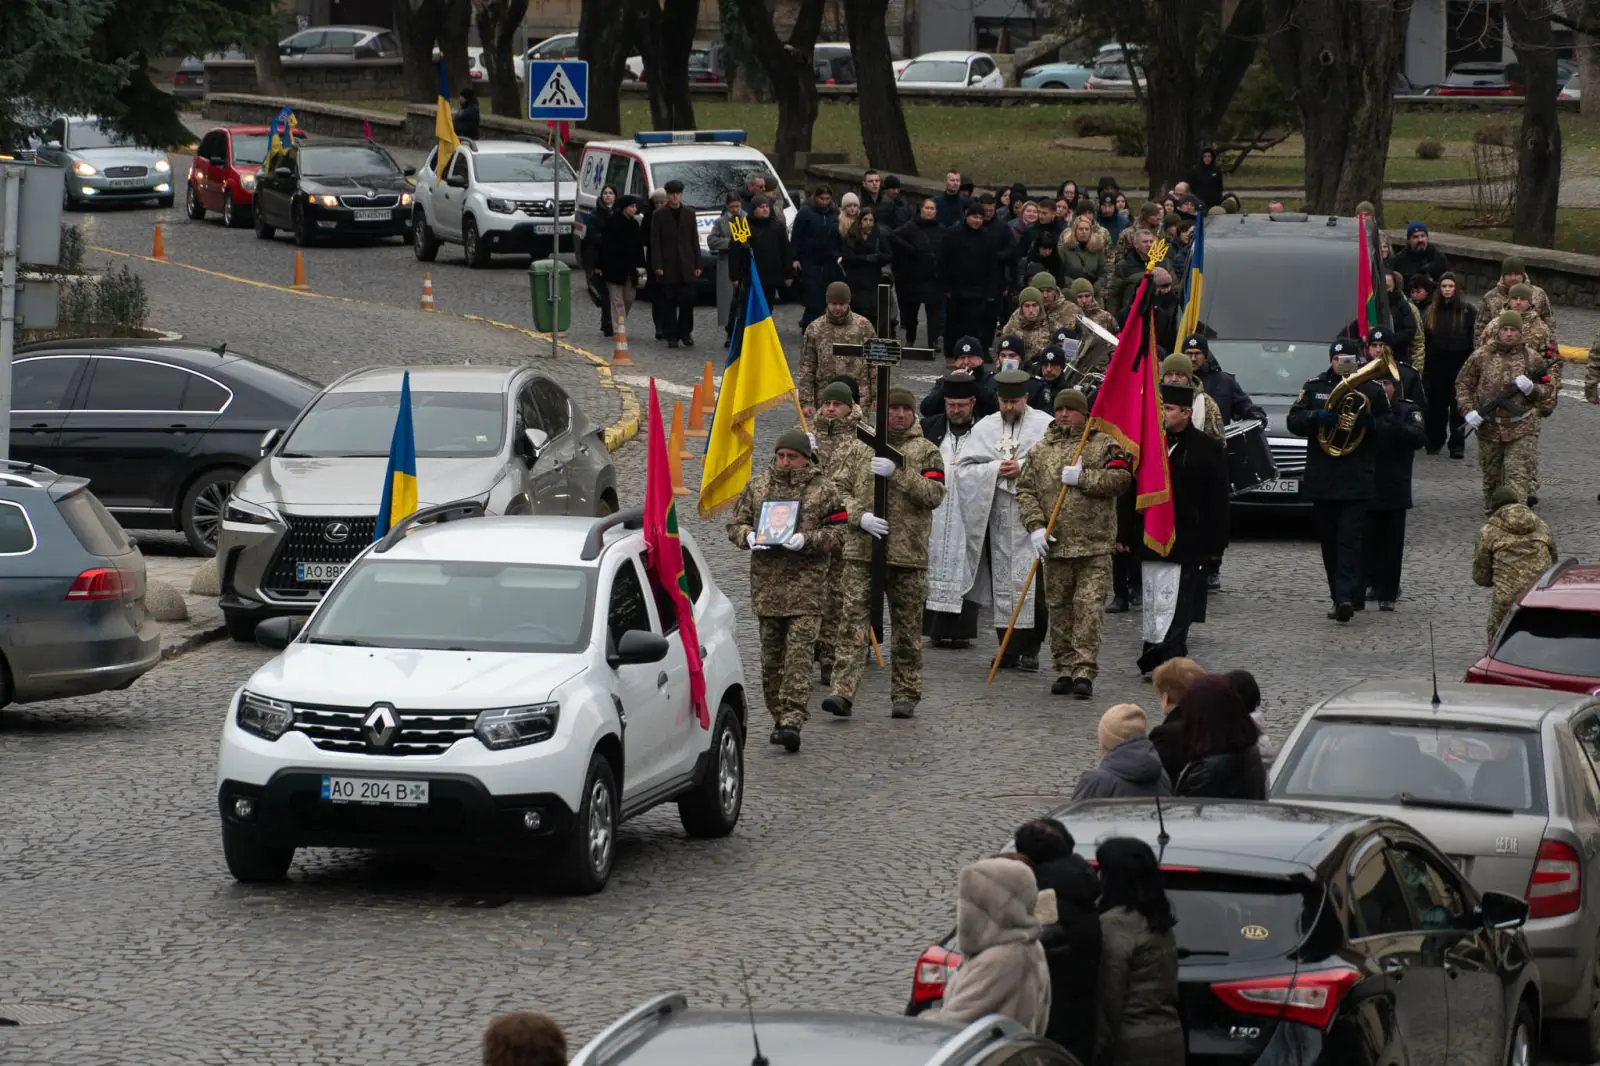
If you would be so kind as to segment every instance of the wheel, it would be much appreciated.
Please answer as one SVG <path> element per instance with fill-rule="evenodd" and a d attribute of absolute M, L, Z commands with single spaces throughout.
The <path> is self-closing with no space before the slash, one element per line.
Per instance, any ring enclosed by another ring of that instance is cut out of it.
<path fill-rule="evenodd" d="M 563 888 L 571 894 L 596 894 L 604 888 L 611 872 L 615 849 L 615 836 L 619 818 L 614 776 L 609 763 L 599 753 L 592 755 L 584 786 L 583 797 L 572 831 L 557 861 L 557 876 Z"/>
<path fill-rule="evenodd" d="M 180 527 L 194 550 L 204 556 L 213 556 L 216 552 L 216 540 L 224 505 L 243 471 L 236 468 L 219 468 L 204 473 L 192 483 L 182 497 L 179 514 Z"/>
<path fill-rule="evenodd" d="M 256 627 L 262 619 L 253 612 L 231 611 L 223 610 L 226 630 L 231 640 L 242 643 L 254 643 Z"/>
<path fill-rule="evenodd" d="M 1537 1045 L 1536 1026 L 1532 1011 L 1525 1001 L 1518 1005 L 1514 1020 L 1506 1060 L 1507 1066 L 1535 1066 L 1537 1059 Z"/>
<path fill-rule="evenodd" d="M 1069 88 L 1065 85 L 1058 82 L 1049 82 L 1040 87 L 1047 89 L 1055 89 L 1059 90 Z"/>
<path fill-rule="evenodd" d="M 240 883 L 268 883 L 282 880 L 292 862 L 295 848 L 272 848 L 261 845 L 245 827 L 223 821 L 223 847 L 225 860 L 231 875 Z"/>
<path fill-rule="evenodd" d="M 274 238 L 276 228 L 267 224 L 264 218 L 264 213 L 257 204 L 253 211 L 254 233 L 259 240 L 270 240 Z"/>
<path fill-rule="evenodd" d="M 1590 1063 L 1600 1059 L 1600 944 L 1596 944 L 1596 957 L 1591 976 L 1591 1010 L 1587 1019 L 1550 1021 L 1546 1025 L 1545 1041 L 1548 1050 L 1558 1057 L 1573 1062 Z"/>
<path fill-rule="evenodd" d="M 206 211 L 199 201 L 193 183 L 187 183 L 186 187 L 185 206 L 187 217 L 192 220 L 199 221 L 205 219 Z"/>
<path fill-rule="evenodd" d="M 64 181 L 63 190 L 63 209 L 67 211 L 78 211 L 82 209 L 82 205 L 71 193 Z"/>
<path fill-rule="evenodd" d="M 436 258 L 439 248 L 439 244 L 433 231 L 427 223 L 425 214 L 419 208 L 413 213 L 412 242 L 415 258 L 420 261 L 431 262 Z"/>
<path fill-rule="evenodd" d="M 243 225 L 245 220 L 245 215 L 241 213 L 241 209 L 237 206 L 230 192 L 225 192 L 222 205 L 222 215 L 225 226 L 232 228 L 237 228 Z"/>
<path fill-rule="evenodd" d="M 489 265 L 490 257 L 487 247 L 481 240 L 475 220 L 470 215 L 465 218 L 463 225 L 463 249 L 467 265 L 473 268 L 481 268 Z"/>
<path fill-rule="evenodd" d="M 158 207 L 162 209 L 169 209 L 173 207 L 175 203 L 175 194 L 170 194 L 163 197 L 159 197 L 157 200 Z"/>
<path fill-rule="evenodd" d="M 679 799 L 678 808 L 681 825 L 690 836 L 701 838 L 720 838 L 729 835 L 737 824 L 742 806 L 744 783 L 743 737 L 735 710 L 726 701 L 718 708 L 712 741 L 713 763 L 703 781 L 690 793 Z"/>
<path fill-rule="evenodd" d="M 608 489 L 602 492 L 598 504 L 597 517 L 604 517 L 616 513 L 618 506 L 615 494 L 612 490 Z"/>
<path fill-rule="evenodd" d="M 309 223 L 302 208 L 296 206 L 292 211 L 291 219 L 293 236 L 296 245 L 302 247 L 308 247 L 313 243 L 314 235 Z"/>

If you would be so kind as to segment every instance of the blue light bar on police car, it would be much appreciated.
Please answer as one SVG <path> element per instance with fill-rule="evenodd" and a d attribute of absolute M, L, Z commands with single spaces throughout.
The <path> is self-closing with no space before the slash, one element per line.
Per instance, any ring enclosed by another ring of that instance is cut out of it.
<path fill-rule="evenodd" d="M 640 131 L 635 133 L 634 141 L 641 146 L 667 144 L 717 143 L 744 144 L 748 138 L 744 130 L 705 130 L 703 131 Z"/>

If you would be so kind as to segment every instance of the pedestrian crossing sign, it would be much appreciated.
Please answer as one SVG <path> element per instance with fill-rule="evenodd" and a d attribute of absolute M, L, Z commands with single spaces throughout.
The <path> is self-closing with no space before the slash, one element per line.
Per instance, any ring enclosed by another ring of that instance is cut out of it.
<path fill-rule="evenodd" d="M 529 90 L 529 104 L 528 117 L 530 121 L 580 121 L 587 118 L 588 64 L 579 60 L 560 60 L 556 61 L 532 61 L 527 64 L 526 79 Z"/>

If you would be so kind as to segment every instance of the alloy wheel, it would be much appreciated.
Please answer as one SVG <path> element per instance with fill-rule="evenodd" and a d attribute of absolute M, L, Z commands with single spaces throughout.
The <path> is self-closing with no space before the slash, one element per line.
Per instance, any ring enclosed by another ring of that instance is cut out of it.
<path fill-rule="evenodd" d="M 592 784 L 590 794 L 588 828 L 588 853 L 591 870 L 597 875 L 602 875 L 609 867 L 614 840 L 615 816 L 608 784 L 604 780 L 596 779 Z"/>
<path fill-rule="evenodd" d="M 742 756 L 733 727 L 725 725 L 719 746 L 718 767 L 718 781 L 720 805 L 725 818 L 732 818 L 739 806 L 742 783 Z"/>
<path fill-rule="evenodd" d="M 235 485 L 234 481 L 211 481 L 195 497 L 191 511 L 191 523 L 196 531 L 208 545 L 215 546 L 223 508 Z"/>

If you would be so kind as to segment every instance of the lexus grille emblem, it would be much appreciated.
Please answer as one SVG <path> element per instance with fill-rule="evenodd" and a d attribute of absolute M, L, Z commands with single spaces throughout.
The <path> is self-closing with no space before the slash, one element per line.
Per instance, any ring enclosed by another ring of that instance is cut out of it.
<path fill-rule="evenodd" d="M 399 716 L 391 705 L 384 704 L 376 704 L 363 721 L 363 730 L 369 746 L 378 749 L 386 749 L 391 746 L 399 730 L 400 724 Z"/>
<path fill-rule="evenodd" d="M 322 533 L 324 539 L 328 542 L 334 544 L 342 544 L 348 540 L 352 532 L 349 524 L 342 521 L 333 521 L 326 524 Z"/>

